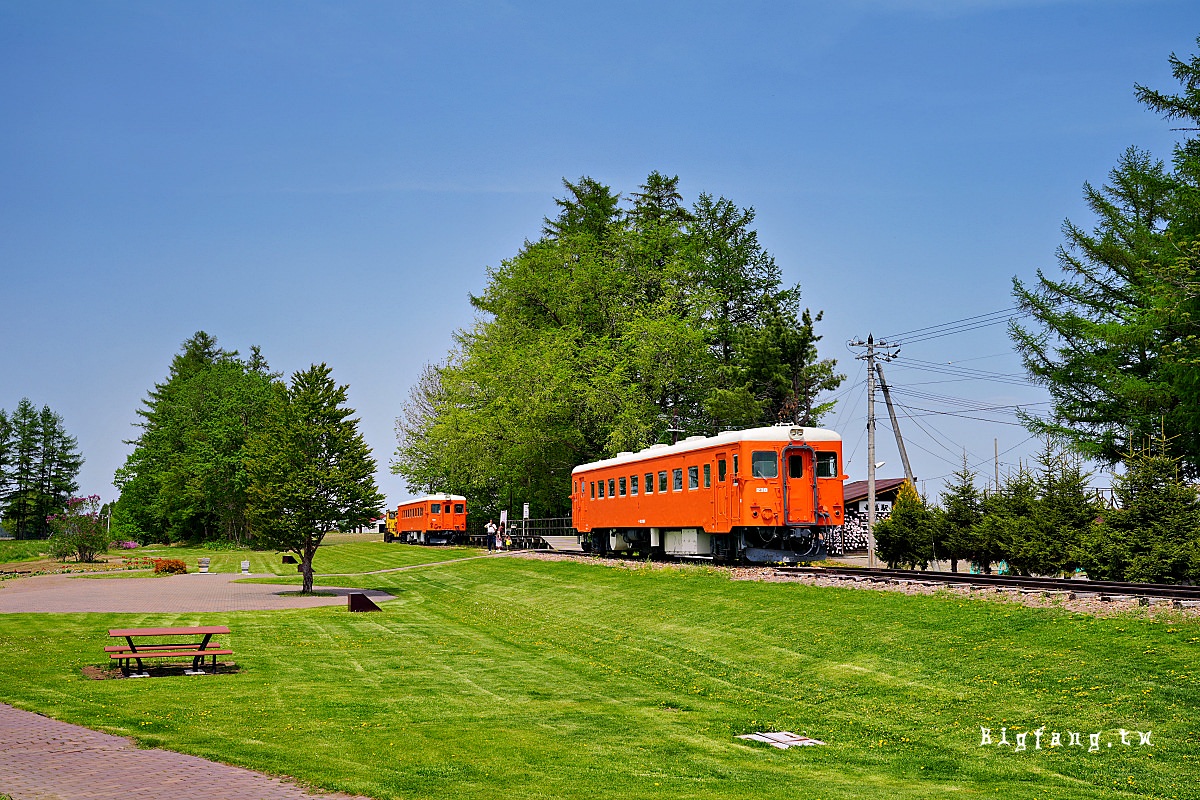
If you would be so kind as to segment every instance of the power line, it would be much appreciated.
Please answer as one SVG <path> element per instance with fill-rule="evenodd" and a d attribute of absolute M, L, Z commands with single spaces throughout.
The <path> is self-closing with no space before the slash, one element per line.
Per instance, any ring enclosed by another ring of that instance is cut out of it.
<path fill-rule="evenodd" d="M 883 338 L 887 341 L 909 344 L 945 337 L 978 329 L 1008 323 L 1012 318 L 1026 314 L 1016 306 L 1009 308 L 977 315 L 937 325 L 929 326 L 899 333 Z"/>

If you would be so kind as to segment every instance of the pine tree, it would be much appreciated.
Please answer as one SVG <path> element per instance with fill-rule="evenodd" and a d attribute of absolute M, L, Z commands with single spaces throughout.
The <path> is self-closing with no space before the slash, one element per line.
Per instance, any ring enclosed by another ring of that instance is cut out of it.
<path fill-rule="evenodd" d="M 336 385 L 326 364 L 320 364 L 293 375 L 290 388 L 278 387 L 269 410 L 267 425 L 248 442 L 246 463 L 250 479 L 248 514 L 259 542 L 295 553 L 301 560 L 304 594 L 313 592 L 313 558 L 324 537 L 339 526 L 349 531 L 377 517 L 384 501 L 374 482 L 375 462 L 358 428 L 353 409 L 345 407 L 348 387 Z"/>
<path fill-rule="evenodd" d="M 172 360 L 167 379 L 155 385 L 139 410 L 141 434 L 131 443 L 135 447 L 114 479 L 122 494 L 114 510 L 113 524 L 123 537 L 137 540 L 200 541 L 219 538 L 241 542 L 247 540 L 244 453 L 246 438 L 260 426 L 275 378 L 258 348 L 254 347 L 248 361 L 220 348 L 214 338 L 201 330 L 184 342 L 182 350 Z"/>
<path fill-rule="evenodd" d="M 1162 425 L 1178 433 L 1170 447 L 1187 475 L 1200 475 L 1200 345 L 1193 334 L 1200 317 L 1200 273 L 1197 242 L 1200 224 L 1200 140 L 1191 135 L 1175 149 L 1172 168 L 1133 146 L 1122 155 L 1107 184 L 1099 188 L 1085 183 L 1084 197 L 1097 222 L 1091 232 L 1069 221 L 1064 224 L 1065 244 L 1057 252 L 1062 278 L 1052 278 L 1039 271 L 1036 282 L 1029 286 L 1014 278 L 1014 295 L 1018 305 L 1034 319 L 1031 326 L 1014 325 L 1010 331 L 1030 375 L 1048 388 L 1055 407 L 1050 418 L 1025 418 L 1031 430 L 1066 440 L 1076 451 L 1113 465 Z M 1137 100 L 1169 119 L 1182 120 L 1190 132 L 1200 124 L 1200 59 L 1194 56 L 1186 61 L 1171 55 L 1173 74 L 1185 89 L 1179 96 L 1137 87 Z"/>
<path fill-rule="evenodd" d="M 1119 508 L 1103 511 L 1100 518 L 1083 537 L 1079 560 L 1088 575 L 1094 579 L 1175 583 L 1200 581 L 1200 501 L 1195 487 L 1182 480 L 1180 466 L 1176 459 L 1160 453 L 1143 452 L 1128 458 L 1125 474 L 1115 476 L 1114 490 L 1119 502 Z"/>
<path fill-rule="evenodd" d="M 926 569 L 933 556 L 934 531 L 932 517 L 924 502 L 911 483 L 906 482 L 901 488 L 888 518 L 876 524 L 874 531 L 877 552 L 890 568 L 907 567 Z"/>
<path fill-rule="evenodd" d="M 45 538 L 49 533 L 48 517 L 61 511 L 72 493 L 78 488 L 76 480 L 83 461 L 77 449 L 77 440 L 66 433 L 62 417 L 47 406 L 38 410 L 28 398 L 23 398 L 1 428 L 7 428 L 7 445 L 1 448 L 8 467 L 0 481 L 0 500 L 7 530 L 18 539 Z"/>
<path fill-rule="evenodd" d="M 952 474 L 953 482 L 948 482 L 940 497 L 943 513 L 939 520 L 938 548 L 940 557 L 951 559 L 951 571 L 958 572 L 958 560 L 970 558 L 975 540 L 976 529 L 982 520 L 982 498 L 975 484 L 977 475 L 969 469 L 967 457 L 964 452 L 962 469 Z"/>
<path fill-rule="evenodd" d="M 7 413 L 4 409 L 0 409 L 0 502 L 4 497 L 12 479 L 11 470 L 14 454 L 14 447 L 13 428 Z"/>

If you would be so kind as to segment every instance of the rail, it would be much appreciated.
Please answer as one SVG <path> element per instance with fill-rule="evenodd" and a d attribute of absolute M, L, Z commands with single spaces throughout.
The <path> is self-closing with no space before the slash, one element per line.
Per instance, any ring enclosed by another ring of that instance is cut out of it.
<path fill-rule="evenodd" d="M 842 578 L 894 582 L 905 581 L 949 585 L 971 585 L 1022 590 L 1068 592 L 1114 597 L 1118 596 L 1169 599 L 1184 601 L 1200 601 L 1200 586 L 1140 583 L 1082 579 L 1070 579 L 1027 576 L 1009 576 L 931 571 L 845 567 L 796 567 L 776 567 L 778 574 L 822 574 Z"/>

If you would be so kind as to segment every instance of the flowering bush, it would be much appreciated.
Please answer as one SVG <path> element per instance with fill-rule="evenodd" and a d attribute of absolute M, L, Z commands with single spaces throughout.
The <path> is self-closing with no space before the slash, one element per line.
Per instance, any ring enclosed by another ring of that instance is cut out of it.
<path fill-rule="evenodd" d="M 184 560 L 176 559 L 157 558 L 153 560 L 155 574 L 187 574 L 187 568 Z"/>
<path fill-rule="evenodd" d="M 107 551 L 110 542 L 105 523 L 100 516 L 100 498 L 97 494 L 86 497 L 71 497 L 63 513 L 47 517 L 51 532 L 48 549 L 51 556 L 61 561 L 73 555 L 78 562 L 95 561 L 97 555 Z"/>
<path fill-rule="evenodd" d="M 135 541 L 122 541 L 117 543 L 117 547 L 118 546 L 123 549 L 135 549 L 140 547 L 139 543 Z"/>

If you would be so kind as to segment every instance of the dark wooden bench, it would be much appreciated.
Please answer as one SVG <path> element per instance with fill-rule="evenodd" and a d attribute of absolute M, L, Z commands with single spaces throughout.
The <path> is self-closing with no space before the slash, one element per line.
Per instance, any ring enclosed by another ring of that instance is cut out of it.
<path fill-rule="evenodd" d="M 198 626 L 196 627 L 128 629 L 113 629 L 108 632 L 111 637 L 126 639 L 126 644 L 108 646 L 104 648 L 111 660 L 115 659 L 125 675 L 130 676 L 134 660 L 140 673 L 145 674 L 144 659 L 190 658 L 192 671 L 201 673 L 206 657 L 211 657 L 212 670 L 217 670 L 216 656 L 232 655 L 233 651 L 228 647 L 210 643 L 213 634 L 229 634 L 229 629 L 224 626 Z M 175 637 L 202 636 L 201 641 L 135 643 L 135 638 L 148 637 Z"/>
<path fill-rule="evenodd" d="M 213 649 L 209 648 L 202 651 L 195 648 L 185 650 L 174 650 L 140 649 L 136 652 L 125 649 L 110 653 L 110 659 L 117 659 L 123 673 L 130 674 L 133 661 L 137 660 L 139 671 L 145 671 L 141 659 L 154 658 L 187 658 L 192 660 L 192 669 L 197 670 L 203 665 L 206 657 L 211 656 L 211 666 L 215 673 L 217 669 L 216 656 L 232 655 L 233 651 L 229 649 Z"/>

